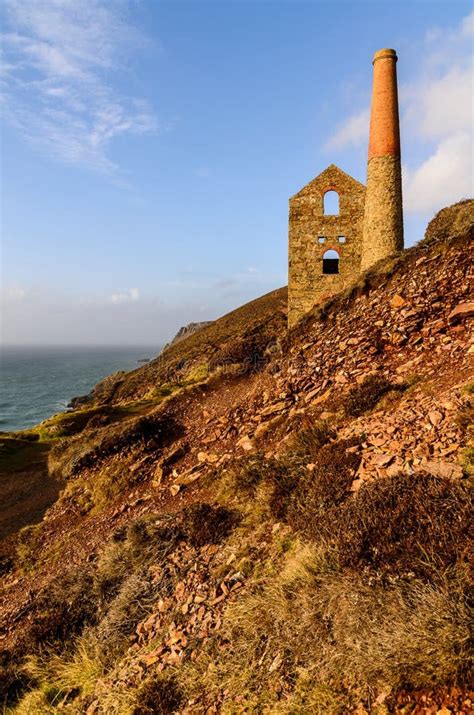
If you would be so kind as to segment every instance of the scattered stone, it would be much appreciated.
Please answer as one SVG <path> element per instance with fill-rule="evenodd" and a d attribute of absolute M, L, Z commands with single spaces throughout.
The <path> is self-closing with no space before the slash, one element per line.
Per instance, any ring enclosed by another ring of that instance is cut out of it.
<path fill-rule="evenodd" d="M 393 309 L 397 309 L 402 307 L 406 304 L 406 300 L 401 296 L 397 294 L 395 294 L 393 298 L 390 300 L 390 304 Z"/>
<path fill-rule="evenodd" d="M 448 316 L 448 322 L 452 323 L 456 322 L 462 319 L 474 316 L 474 302 L 465 302 L 457 305 L 451 312 Z"/>

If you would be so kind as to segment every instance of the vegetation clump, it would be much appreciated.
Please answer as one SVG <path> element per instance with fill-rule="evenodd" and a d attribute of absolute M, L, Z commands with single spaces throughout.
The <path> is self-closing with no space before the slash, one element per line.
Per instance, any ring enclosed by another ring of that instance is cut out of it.
<path fill-rule="evenodd" d="M 276 459 L 269 459 L 259 451 L 241 458 L 232 463 L 222 476 L 221 491 L 221 496 L 224 498 L 239 495 L 246 497 L 254 497 L 259 486 L 262 482 L 272 479 L 274 474 L 280 472 L 280 465 Z"/>
<path fill-rule="evenodd" d="M 470 526 L 473 506 L 472 493 L 465 484 L 424 474 L 409 475 L 401 473 L 395 476 L 374 480 L 362 486 L 357 495 L 343 504 L 338 515 L 337 541 L 342 565 L 354 568 L 367 567 L 383 574 L 401 575 L 411 573 L 423 578 L 428 578 L 453 566 L 468 553 L 471 530 Z"/>
<path fill-rule="evenodd" d="M 336 433 L 334 429 L 324 420 L 311 421 L 306 417 L 297 424 L 293 424 L 294 434 L 291 446 L 291 450 L 293 454 L 302 455 L 309 459 L 317 457 L 320 449 L 331 441 L 335 439 Z"/>
<path fill-rule="evenodd" d="M 227 536 L 235 524 L 237 517 L 236 513 L 222 506 L 215 506 L 205 503 L 196 503 L 188 506 L 182 511 L 179 518 L 179 522 L 184 536 L 192 545 L 198 548 L 207 544 L 217 543 Z"/>
<path fill-rule="evenodd" d="M 132 715 L 170 715 L 178 710 L 183 700 L 183 693 L 179 686 L 175 677 L 167 674 L 160 674 L 144 683 L 140 688 L 137 693 L 136 699 L 137 703 L 132 711 Z"/>
<path fill-rule="evenodd" d="M 317 540 L 324 534 L 329 534 L 333 532 L 338 508 L 350 495 L 350 489 L 356 471 L 360 463 L 360 458 L 357 440 L 352 439 L 333 442 L 322 447 L 313 463 L 305 467 L 301 472 L 288 508 L 288 520 L 290 524 L 308 539 Z"/>
<path fill-rule="evenodd" d="M 361 384 L 357 385 L 351 389 L 344 402 L 344 408 L 347 415 L 357 417 L 373 409 L 378 403 L 383 396 L 392 391 L 404 391 L 405 385 L 394 383 L 381 374 L 375 373 L 366 377 Z"/>

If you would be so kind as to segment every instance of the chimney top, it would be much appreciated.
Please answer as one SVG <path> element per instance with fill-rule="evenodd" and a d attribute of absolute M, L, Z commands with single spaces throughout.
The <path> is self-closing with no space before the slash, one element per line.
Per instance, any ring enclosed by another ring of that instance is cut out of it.
<path fill-rule="evenodd" d="M 394 59 L 396 63 L 397 59 L 397 55 L 394 49 L 385 48 L 377 51 L 374 55 L 373 62 L 372 61 L 373 65 L 377 60 L 381 59 L 386 58 Z"/>

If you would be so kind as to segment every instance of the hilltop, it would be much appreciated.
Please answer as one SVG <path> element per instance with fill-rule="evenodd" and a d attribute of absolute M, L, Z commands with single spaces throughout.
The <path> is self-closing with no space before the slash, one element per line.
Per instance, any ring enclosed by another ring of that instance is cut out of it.
<path fill-rule="evenodd" d="M 2 437 L 11 474 L 24 468 L 22 450 L 38 447 L 38 464 L 61 489 L 42 520 L 4 542 L 0 678 L 10 710 L 15 713 L 213 713 L 467 713 L 472 708 L 469 591 L 472 584 L 472 399 L 472 242 L 474 231 L 474 201 L 465 201 L 441 211 L 429 225 L 424 240 L 404 253 L 381 261 L 340 294 L 314 309 L 288 333 L 286 329 L 286 289 L 276 290 L 171 345 L 156 359 L 130 373 L 113 375 L 75 403 L 75 408 L 23 433 Z"/>

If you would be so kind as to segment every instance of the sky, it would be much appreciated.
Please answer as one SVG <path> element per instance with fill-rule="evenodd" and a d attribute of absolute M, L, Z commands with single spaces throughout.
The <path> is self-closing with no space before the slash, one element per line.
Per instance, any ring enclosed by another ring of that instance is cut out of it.
<path fill-rule="evenodd" d="M 1 337 L 4 344 L 161 344 L 186 323 L 215 318 L 287 282 L 288 198 L 332 162 L 365 183 L 373 52 L 385 46 L 397 49 L 398 59 L 406 246 L 421 240 L 427 223 L 440 208 L 472 194 L 473 54 L 474 15 L 471 2 L 460 0 L 276 0 L 2 0 L 0 11 L 2 65 L 0 83 L 2 108 L 1 199 L 2 268 Z"/>

